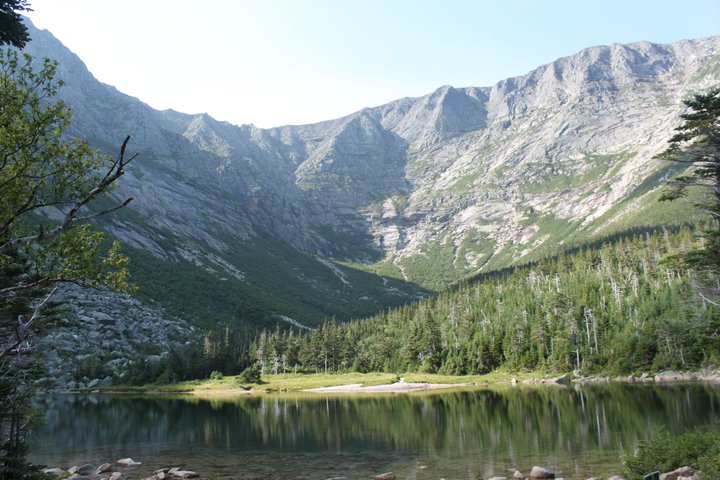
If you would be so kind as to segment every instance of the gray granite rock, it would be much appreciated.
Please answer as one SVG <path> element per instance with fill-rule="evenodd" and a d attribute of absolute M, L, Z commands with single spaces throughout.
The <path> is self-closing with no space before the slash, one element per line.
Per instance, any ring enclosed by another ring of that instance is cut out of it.
<path fill-rule="evenodd" d="M 533 466 L 529 475 L 529 478 L 536 480 L 553 479 L 555 478 L 555 474 L 553 470 L 543 467 L 537 466 Z"/>

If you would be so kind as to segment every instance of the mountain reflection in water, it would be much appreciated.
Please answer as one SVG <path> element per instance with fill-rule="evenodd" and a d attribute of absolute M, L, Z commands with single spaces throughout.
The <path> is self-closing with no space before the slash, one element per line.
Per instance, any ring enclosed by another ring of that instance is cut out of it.
<path fill-rule="evenodd" d="M 516 467 L 527 473 L 534 464 L 553 468 L 564 478 L 608 477 L 621 471 L 621 455 L 660 426 L 679 433 L 695 426 L 709 426 L 720 417 L 720 386 L 703 384 L 656 385 L 614 384 L 570 387 L 510 387 L 417 395 L 327 396 L 289 394 L 205 400 L 192 397 L 136 396 L 87 396 L 63 395 L 40 398 L 36 401 L 46 414 L 46 424 L 35 432 L 31 457 L 34 462 L 67 468 L 73 464 L 110 462 L 128 456 L 145 463 L 136 474 L 149 473 L 162 466 L 185 466 L 212 478 L 327 478 L 337 476 L 363 479 L 385 471 L 394 471 L 402 478 L 487 478 L 493 475 L 508 476 L 507 468 Z"/>

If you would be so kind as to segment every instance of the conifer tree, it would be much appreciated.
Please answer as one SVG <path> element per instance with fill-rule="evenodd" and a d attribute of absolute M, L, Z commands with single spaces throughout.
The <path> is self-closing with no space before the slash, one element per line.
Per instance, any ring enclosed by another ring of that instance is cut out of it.
<path fill-rule="evenodd" d="M 681 115 L 682 124 L 676 128 L 677 133 L 669 140 L 669 147 L 656 157 L 660 159 L 689 164 L 692 168 L 687 175 L 677 177 L 669 182 L 670 188 L 662 195 L 661 200 L 672 200 L 685 196 L 687 187 L 700 185 L 710 192 L 709 199 L 703 207 L 712 216 L 713 224 L 708 234 L 709 241 L 701 256 L 695 259 L 713 269 L 720 269 L 720 85 L 703 94 L 696 94 L 690 99 L 683 101 L 689 110 Z"/>

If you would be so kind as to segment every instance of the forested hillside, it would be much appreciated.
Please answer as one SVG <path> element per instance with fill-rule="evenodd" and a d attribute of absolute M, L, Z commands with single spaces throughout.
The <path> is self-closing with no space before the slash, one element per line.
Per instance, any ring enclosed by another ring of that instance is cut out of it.
<path fill-rule="evenodd" d="M 281 372 L 296 368 L 313 371 L 417 371 L 453 374 L 485 373 L 497 368 L 620 373 L 668 368 L 692 369 L 720 361 L 718 333 L 720 319 L 716 308 L 710 308 L 699 287 L 702 274 L 685 267 L 681 258 L 697 245 L 693 231 L 684 228 L 675 232 L 663 230 L 632 234 L 597 246 L 588 246 L 527 266 L 488 275 L 432 299 L 378 315 L 370 319 L 339 325 L 330 321 L 312 332 L 278 331 L 263 334 L 258 341 L 256 356 L 264 373 Z"/>

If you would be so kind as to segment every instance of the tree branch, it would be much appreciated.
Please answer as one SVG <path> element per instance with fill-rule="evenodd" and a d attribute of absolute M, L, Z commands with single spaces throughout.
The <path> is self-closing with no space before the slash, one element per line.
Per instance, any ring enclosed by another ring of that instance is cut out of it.
<path fill-rule="evenodd" d="M 709 299 L 703 295 L 703 293 L 698 290 L 698 293 L 703 300 L 717 307 L 720 307 L 720 304 L 717 303 Z"/>
<path fill-rule="evenodd" d="M 111 208 L 102 211 L 95 214 L 77 218 L 77 223 L 85 222 L 98 217 L 114 212 L 127 206 L 133 199 L 133 197 L 128 197 L 123 203 Z"/>
<path fill-rule="evenodd" d="M 23 283 L 9 287 L 7 287 L 0 289 L 0 294 L 5 294 L 19 291 L 37 287 L 46 286 L 50 283 L 50 277 L 44 276 L 36 280 L 29 283 Z M 58 280 L 58 283 L 62 281 L 63 280 Z"/>
<path fill-rule="evenodd" d="M 99 195 L 107 191 L 117 179 L 124 175 L 126 166 L 139 155 L 138 154 L 132 155 L 129 159 L 125 159 L 126 148 L 130 138 L 129 134 L 122 144 L 120 152 L 115 162 L 111 165 L 106 174 L 96 187 L 91 190 L 87 195 L 75 203 L 65 216 L 62 223 L 58 226 L 50 230 L 42 232 L 36 235 L 30 235 L 9 240 L 0 245 L 0 254 L 6 253 L 19 246 L 26 246 L 43 241 L 50 240 L 71 229 L 79 223 L 113 212 L 128 205 L 133 198 L 128 198 L 121 204 L 114 207 L 95 214 L 82 217 L 78 217 L 79 210 L 95 199 Z"/>
<path fill-rule="evenodd" d="M 21 315 L 17 321 L 18 323 L 13 334 L 8 341 L 10 343 L 0 353 L 0 363 L 24 341 L 27 339 L 29 329 L 39 317 L 42 310 L 47 303 L 57 290 L 59 287 L 55 287 L 35 309 L 32 316 L 27 322 L 23 323 Z"/>

